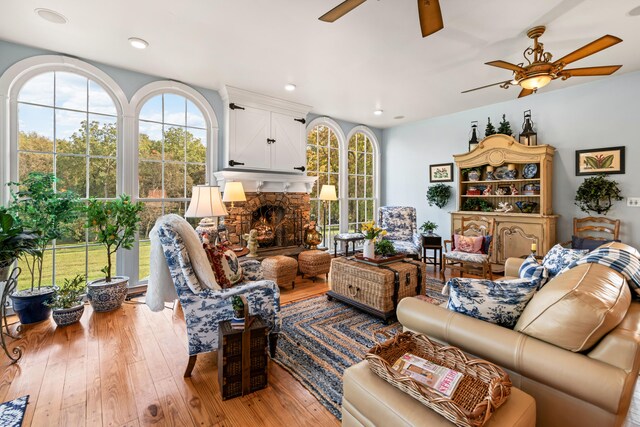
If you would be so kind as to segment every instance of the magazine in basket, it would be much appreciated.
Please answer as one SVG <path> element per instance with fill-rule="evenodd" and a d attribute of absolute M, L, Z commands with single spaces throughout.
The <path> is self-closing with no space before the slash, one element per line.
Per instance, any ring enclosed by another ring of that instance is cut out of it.
<path fill-rule="evenodd" d="M 455 391 L 457 386 L 463 377 L 463 374 L 454 370 L 438 365 L 410 353 L 406 353 L 394 363 L 393 368 L 400 372 L 401 374 L 409 376 L 418 382 L 447 397 L 451 397 Z"/>

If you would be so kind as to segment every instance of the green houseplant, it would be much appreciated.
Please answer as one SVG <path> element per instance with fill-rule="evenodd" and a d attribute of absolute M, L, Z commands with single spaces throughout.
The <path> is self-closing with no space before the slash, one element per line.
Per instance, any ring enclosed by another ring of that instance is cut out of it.
<path fill-rule="evenodd" d="M 464 201 L 462 205 L 462 211 L 480 211 L 489 212 L 493 211 L 493 206 L 485 200 L 478 198 L 469 198 Z"/>
<path fill-rule="evenodd" d="M 234 313 L 234 317 L 237 319 L 243 319 L 244 317 L 244 304 L 240 296 L 236 295 L 232 297 L 232 306 Z"/>
<path fill-rule="evenodd" d="M 30 254 L 37 251 L 37 244 L 38 234 L 25 230 L 11 214 L 7 212 L 6 208 L 0 206 L 0 281 L 7 280 L 14 262 L 24 254 Z"/>
<path fill-rule="evenodd" d="M 382 240 L 375 242 L 375 254 L 385 257 L 388 256 L 392 256 L 396 254 L 396 250 L 391 241 L 387 240 Z"/>
<path fill-rule="evenodd" d="M 58 288 L 50 301 L 45 304 L 53 309 L 53 318 L 58 326 L 66 326 L 75 323 L 79 321 L 84 311 L 84 306 L 82 298 L 86 291 L 85 278 L 83 275 L 76 275 L 72 280 L 64 278 L 64 283 Z"/>
<path fill-rule="evenodd" d="M 47 319 L 51 313 L 51 309 L 44 304 L 53 294 L 54 288 L 50 286 L 42 287 L 42 275 L 45 250 L 53 240 L 59 239 L 69 234 L 73 223 L 78 219 L 80 198 L 72 191 L 56 191 L 56 178 L 52 173 L 31 172 L 22 181 L 9 183 L 11 187 L 11 201 L 8 210 L 24 229 L 32 230 L 37 233 L 35 248 L 25 253 L 24 260 L 31 276 L 31 288 L 14 292 L 11 296 L 14 309 L 18 315 L 21 323 L 26 324 L 38 322 Z"/>
<path fill-rule="evenodd" d="M 88 283 L 88 298 L 96 312 L 110 311 L 119 308 L 125 299 L 127 291 L 128 277 L 124 276 L 112 276 L 113 256 L 119 249 L 131 249 L 135 241 L 135 233 L 141 220 L 139 215 L 143 208 L 143 204 L 139 202 L 132 204 L 130 196 L 123 194 L 113 200 L 104 200 L 90 199 L 85 209 L 86 215 L 86 227 L 94 233 L 97 241 L 105 247 L 107 255 L 107 265 L 101 270 L 105 277 Z"/>
<path fill-rule="evenodd" d="M 448 203 L 451 196 L 451 186 L 441 183 L 437 183 L 428 187 L 427 195 L 426 195 L 429 206 L 435 205 L 439 208 L 443 208 Z"/>
<path fill-rule="evenodd" d="M 421 230 L 426 233 L 431 234 L 438 228 L 438 225 L 431 221 L 425 221 L 420 227 Z"/>
<path fill-rule="evenodd" d="M 576 193 L 575 200 L 575 204 L 584 212 L 594 211 L 598 214 L 606 215 L 611 208 L 614 202 L 624 199 L 620 194 L 620 190 L 616 181 L 608 179 L 606 175 L 603 174 L 587 178 L 584 181 L 579 187 Z"/>

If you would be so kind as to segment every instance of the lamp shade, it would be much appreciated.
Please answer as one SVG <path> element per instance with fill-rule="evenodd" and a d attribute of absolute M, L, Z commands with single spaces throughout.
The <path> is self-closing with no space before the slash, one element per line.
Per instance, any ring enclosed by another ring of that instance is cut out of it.
<path fill-rule="evenodd" d="M 242 182 L 226 182 L 225 187 L 222 199 L 223 202 L 239 202 L 246 201 L 246 198 L 243 187 Z"/>
<path fill-rule="evenodd" d="M 229 215 L 222 201 L 220 191 L 218 186 L 203 186 L 192 186 L 192 195 L 190 203 L 184 216 L 187 217 L 201 218 L 210 217 L 217 217 Z"/>
<path fill-rule="evenodd" d="M 334 185 L 323 185 L 320 192 L 319 199 L 325 201 L 333 201 L 337 200 L 336 189 Z"/>

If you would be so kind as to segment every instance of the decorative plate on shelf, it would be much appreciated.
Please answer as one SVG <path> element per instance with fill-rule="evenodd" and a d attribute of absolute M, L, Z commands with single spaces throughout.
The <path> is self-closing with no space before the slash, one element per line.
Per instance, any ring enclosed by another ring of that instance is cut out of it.
<path fill-rule="evenodd" d="M 529 179 L 534 178 L 538 170 L 537 164 L 533 163 L 529 163 L 524 166 L 522 175 L 525 179 Z"/>
<path fill-rule="evenodd" d="M 508 168 L 505 164 L 505 166 L 500 166 L 496 168 L 494 172 L 494 176 L 496 180 L 503 180 L 507 178 L 505 178 L 505 174 L 508 170 Z"/>

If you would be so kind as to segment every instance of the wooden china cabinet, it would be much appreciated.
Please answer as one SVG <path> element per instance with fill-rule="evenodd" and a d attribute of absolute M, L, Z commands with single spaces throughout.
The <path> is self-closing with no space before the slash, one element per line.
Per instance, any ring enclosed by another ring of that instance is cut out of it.
<path fill-rule="evenodd" d="M 461 218 L 465 216 L 478 215 L 495 219 L 494 245 L 491 261 L 495 264 L 503 264 L 508 257 L 519 257 L 530 253 L 532 243 L 537 244 L 537 254 L 545 254 L 556 242 L 556 224 L 558 216 L 553 214 L 552 203 L 552 183 L 553 159 L 555 148 L 549 145 L 525 146 L 508 135 L 497 134 L 485 138 L 470 152 L 454 156 L 458 171 L 458 211 L 452 213 L 452 233 L 460 229 Z M 514 207 L 512 211 L 498 213 L 499 203 L 507 203 Z M 526 212 L 519 209 L 516 202 L 521 202 Z M 490 207 L 490 211 L 475 210 Z M 532 202 L 527 210 L 526 202 Z M 519 194 L 512 194 L 514 189 Z M 468 172 L 475 170 L 476 174 Z"/>

